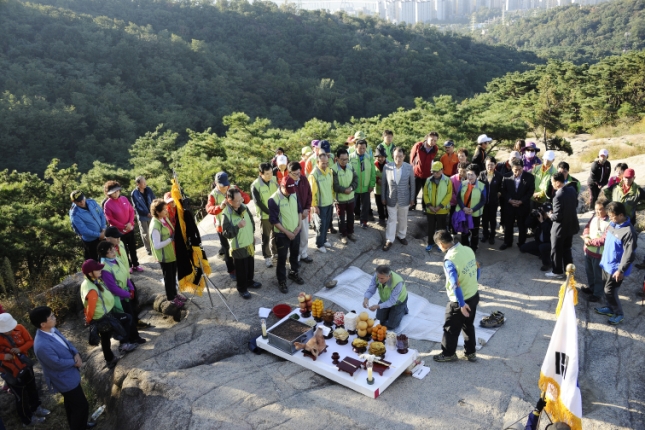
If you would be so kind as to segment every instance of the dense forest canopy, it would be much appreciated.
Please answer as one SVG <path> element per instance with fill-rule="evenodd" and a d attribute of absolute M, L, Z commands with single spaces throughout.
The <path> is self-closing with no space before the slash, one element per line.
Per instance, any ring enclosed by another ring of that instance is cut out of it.
<path fill-rule="evenodd" d="M 534 13 L 523 17 L 512 16 L 487 28 L 481 40 L 494 44 L 505 44 L 521 50 L 532 51 L 544 58 L 567 60 L 580 64 L 587 62 L 595 62 L 607 56 L 620 54 L 624 51 L 642 50 L 645 46 L 645 0 L 614 0 L 591 6 L 568 5 Z"/>
<path fill-rule="evenodd" d="M 128 168 L 128 150 L 136 138 L 162 123 L 179 133 L 180 144 L 187 140 L 186 130 L 224 132 L 223 116 L 242 110 L 252 118 L 266 117 L 277 127 L 295 129 L 311 118 L 344 122 L 353 117 L 385 115 L 401 107 L 414 107 L 414 98 L 450 95 L 459 100 L 484 90 L 486 82 L 509 71 L 527 70 L 526 62 L 538 61 L 534 54 L 474 42 L 470 37 L 445 35 L 431 28 L 398 26 L 375 19 L 280 8 L 270 2 L 223 1 L 216 4 L 162 0 L 44 0 L 40 2 L 9 1 L 0 4 L 0 147 L 5 155 L 0 160 L 0 167 L 42 174 L 52 157 L 59 158 L 63 164 L 77 163 L 84 172 L 97 160 Z"/>

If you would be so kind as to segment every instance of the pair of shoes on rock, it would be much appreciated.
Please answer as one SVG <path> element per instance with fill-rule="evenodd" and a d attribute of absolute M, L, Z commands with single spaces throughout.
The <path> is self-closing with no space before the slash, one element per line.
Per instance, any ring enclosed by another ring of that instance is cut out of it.
<path fill-rule="evenodd" d="M 504 314 L 500 311 L 494 311 L 488 316 L 483 318 L 480 322 L 480 326 L 486 328 L 494 328 L 502 326 L 505 322 L 505 318 Z"/>

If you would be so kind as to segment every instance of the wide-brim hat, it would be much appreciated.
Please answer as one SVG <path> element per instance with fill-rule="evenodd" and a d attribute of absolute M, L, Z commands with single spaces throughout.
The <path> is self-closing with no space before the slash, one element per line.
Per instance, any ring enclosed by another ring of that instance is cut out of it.
<path fill-rule="evenodd" d="M 17 321 L 8 313 L 2 313 L 4 314 L 0 314 L 0 333 L 6 333 L 13 330 L 17 325 Z"/>
<path fill-rule="evenodd" d="M 526 152 L 527 150 L 532 149 L 537 153 L 538 152 L 540 152 L 540 148 L 538 147 L 537 146 L 535 142 L 527 142 L 525 147 L 521 149 L 522 152 Z"/>

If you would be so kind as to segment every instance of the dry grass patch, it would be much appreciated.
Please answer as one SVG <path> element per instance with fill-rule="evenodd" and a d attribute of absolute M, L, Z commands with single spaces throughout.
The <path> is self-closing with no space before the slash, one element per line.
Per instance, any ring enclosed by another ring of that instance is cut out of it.
<path fill-rule="evenodd" d="M 602 145 L 604 144 L 591 146 L 580 154 L 579 157 L 580 162 L 585 163 L 592 163 L 598 156 L 599 150 L 603 148 L 608 150 L 610 155 L 610 159 L 622 159 L 643 154 L 645 153 L 645 146 L 641 144 L 635 144 L 628 142 L 623 143 Z"/>

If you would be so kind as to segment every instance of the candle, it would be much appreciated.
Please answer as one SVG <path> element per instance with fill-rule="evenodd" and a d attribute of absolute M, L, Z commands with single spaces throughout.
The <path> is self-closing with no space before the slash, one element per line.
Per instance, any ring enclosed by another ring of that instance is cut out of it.
<path fill-rule="evenodd" d="M 261 319 L 262 336 L 263 338 L 267 338 L 268 337 L 267 332 L 266 325 L 266 321 L 265 319 Z"/>
<path fill-rule="evenodd" d="M 368 366 L 368 370 L 367 368 L 368 374 L 368 378 L 371 382 L 373 379 L 373 370 L 371 366 Z"/>

